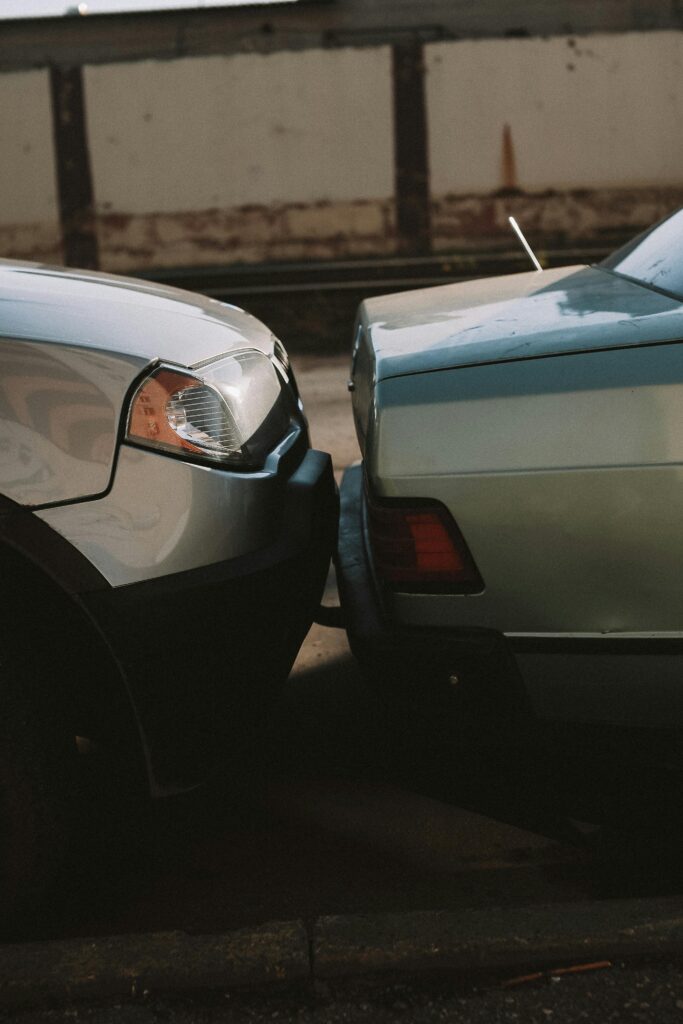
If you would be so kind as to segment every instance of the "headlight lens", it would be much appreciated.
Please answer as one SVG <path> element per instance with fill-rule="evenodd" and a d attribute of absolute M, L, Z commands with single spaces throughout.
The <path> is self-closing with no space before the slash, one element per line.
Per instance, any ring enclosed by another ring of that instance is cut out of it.
<path fill-rule="evenodd" d="M 138 388 L 131 402 L 126 439 L 145 446 L 230 464 L 252 467 L 261 463 L 265 454 L 286 432 L 289 422 L 288 403 L 277 373 L 271 361 L 261 351 L 249 350 L 234 354 L 207 365 L 197 372 L 182 371 L 163 366 L 154 371 Z"/>

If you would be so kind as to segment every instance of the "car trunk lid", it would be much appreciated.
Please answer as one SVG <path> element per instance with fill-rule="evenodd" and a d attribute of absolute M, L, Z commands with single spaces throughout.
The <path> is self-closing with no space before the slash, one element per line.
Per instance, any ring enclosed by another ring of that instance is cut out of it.
<path fill-rule="evenodd" d="M 631 347 L 683 338 L 683 304 L 678 300 L 601 268 L 580 265 L 538 272 L 530 272 L 436 287 L 369 299 L 361 305 L 361 324 L 372 352 L 376 380 L 407 374 L 603 349 Z"/>

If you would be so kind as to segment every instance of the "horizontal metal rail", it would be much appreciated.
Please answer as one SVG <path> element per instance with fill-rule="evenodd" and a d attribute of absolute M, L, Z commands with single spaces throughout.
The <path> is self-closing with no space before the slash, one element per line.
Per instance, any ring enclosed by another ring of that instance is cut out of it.
<path fill-rule="evenodd" d="M 507 250 L 480 253 L 466 252 L 426 257 L 398 257 L 320 262 L 168 268 L 138 271 L 135 276 L 215 296 L 280 295 L 312 292 L 363 291 L 374 292 L 433 286 L 447 282 L 524 271 L 532 268 L 524 252 Z M 614 246 L 591 246 L 580 248 L 555 248 L 537 253 L 544 267 L 599 262 Z"/>

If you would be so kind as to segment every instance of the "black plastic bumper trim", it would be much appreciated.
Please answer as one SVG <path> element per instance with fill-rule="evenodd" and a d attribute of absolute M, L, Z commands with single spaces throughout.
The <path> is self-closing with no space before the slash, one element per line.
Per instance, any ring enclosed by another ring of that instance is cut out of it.
<path fill-rule="evenodd" d="M 535 637 L 518 637 L 510 636 L 506 638 L 510 649 L 516 654 L 582 655 L 601 656 L 628 655 L 628 656 L 683 655 L 683 638 L 616 637 L 607 633 L 604 637 L 565 637 L 557 636 Z"/>

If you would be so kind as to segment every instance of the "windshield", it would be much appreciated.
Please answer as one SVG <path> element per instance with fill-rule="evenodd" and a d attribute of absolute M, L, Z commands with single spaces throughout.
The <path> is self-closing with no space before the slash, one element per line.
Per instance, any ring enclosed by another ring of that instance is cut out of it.
<path fill-rule="evenodd" d="M 606 268 L 660 289 L 683 301 L 683 208 L 674 214 L 636 238 L 604 260 L 600 265 Z"/>

